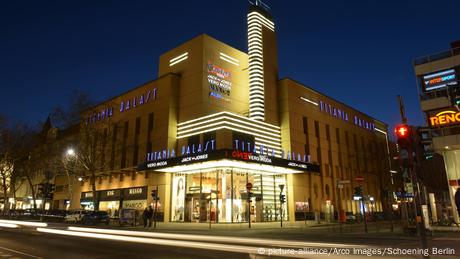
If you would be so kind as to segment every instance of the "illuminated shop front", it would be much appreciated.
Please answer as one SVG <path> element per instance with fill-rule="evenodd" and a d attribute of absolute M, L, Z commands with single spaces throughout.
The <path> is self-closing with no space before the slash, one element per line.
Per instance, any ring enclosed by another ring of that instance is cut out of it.
<path fill-rule="evenodd" d="M 279 198 L 281 193 L 287 196 L 288 190 L 287 175 L 306 171 L 319 173 L 319 166 L 297 161 L 293 161 L 270 156 L 235 150 L 216 150 L 215 152 L 190 155 L 164 160 L 147 162 L 140 166 L 140 170 L 151 168 L 156 171 L 172 173 L 171 194 L 171 211 L 170 222 L 200 222 L 233 223 L 248 222 L 248 214 L 253 222 L 267 222 L 280 220 L 283 210 L 283 219 L 288 220 L 289 216 L 287 212 L 288 203 L 281 204 Z M 246 187 L 248 183 L 252 184 L 250 203 L 248 199 L 248 191 Z M 284 190 L 279 189 L 281 184 Z"/>
<path fill-rule="evenodd" d="M 103 211 L 107 211 L 110 217 L 114 218 L 118 217 L 118 213 L 121 208 L 130 208 L 140 210 L 144 210 L 147 206 L 147 189 L 146 185 L 141 187 L 134 187 L 121 189 L 101 190 L 96 192 L 97 198 L 99 202 L 99 210 Z M 94 210 L 93 192 L 82 192 L 80 201 L 81 207 L 87 210 Z"/>

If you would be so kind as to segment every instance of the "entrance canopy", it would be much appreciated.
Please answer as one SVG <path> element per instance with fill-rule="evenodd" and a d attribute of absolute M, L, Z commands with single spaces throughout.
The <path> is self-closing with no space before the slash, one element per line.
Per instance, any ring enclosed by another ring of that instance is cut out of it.
<path fill-rule="evenodd" d="M 209 153 L 192 154 L 188 156 L 179 157 L 153 161 L 147 161 L 139 165 L 137 171 L 152 170 L 162 172 L 180 173 L 195 172 L 201 170 L 221 168 L 236 168 L 254 171 L 261 171 L 276 174 L 286 174 L 310 172 L 311 173 L 320 173 L 320 169 L 319 165 L 292 160 L 285 159 L 235 150 L 219 150 Z"/>

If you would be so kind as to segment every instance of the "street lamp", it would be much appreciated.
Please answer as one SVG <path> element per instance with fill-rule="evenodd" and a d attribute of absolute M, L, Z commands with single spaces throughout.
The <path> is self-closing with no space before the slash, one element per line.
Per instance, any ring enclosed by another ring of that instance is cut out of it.
<path fill-rule="evenodd" d="M 74 156 L 75 154 L 75 150 L 73 148 L 69 148 L 66 153 L 68 156 Z"/>

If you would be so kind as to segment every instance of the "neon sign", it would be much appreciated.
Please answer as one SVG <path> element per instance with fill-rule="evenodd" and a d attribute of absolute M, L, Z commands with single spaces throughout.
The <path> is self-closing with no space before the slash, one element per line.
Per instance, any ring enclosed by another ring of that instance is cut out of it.
<path fill-rule="evenodd" d="M 213 98 L 222 100 L 229 101 L 229 97 L 231 92 L 232 83 L 228 80 L 231 78 L 231 73 L 215 65 L 208 61 L 207 70 L 208 74 L 207 76 L 207 80 L 209 84 L 210 91 L 209 96 Z"/>
<path fill-rule="evenodd" d="M 99 121 L 100 121 L 113 116 L 113 108 L 111 107 L 104 109 L 97 112 L 92 113 L 91 115 L 86 118 L 85 123 L 86 125 L 89 124 Z"/>
<path fill-rule="evenodd" d="M 350 122 L 349 116 L 347 112 L 330 104 L 327 103 L 320 100 L 319 105 L 320 111 L 327 113 L 332 116 L 340 119 L 347 122 Z M 353 118 L 353 124 L 360 127 L 370 131 L 374 131 L 375 129 L 375 124 L 372 122 L 367 121 L 355 115 Z"/>
<path fill-rule="evenodd" d="M 148 91 L 145 96 L 142 93 L 140 96 L 136 96 L 132 99 L 124 100 L 126 101 L 121 101 L 119 111 L 121 112 L 126 111 L 132 108 L 134 108 L 150 101 L 151 99 L 156 100 L 157 94 L 157 88 L 152 89 L 154 90 L 148 90 Z"/>
<path fill-rule="evenodd" d="M 460 112 L 458 112 L 447 110 L 449 111 L 443 111 L 436 114 L 436 115 L 429 118 L 430 124 L 430 125 L 434 127 L 437 126 L 442 126 L 452 124 L 460 123 Z"/>
<path fill-rule="evenodd" d="M 245 155 L 244 151 L 245 152 L 250 152 L 247 154 L 251 154 L 251 156 L 257 155 L 262 156 L 275 157 L 275 150 L 267 147 L 263 145 L 257 145 L 251 142 L 247 141 L 241 141 L 236 139 L 233 146 L 234 150 L 243 151 L 243 153 L 237 153 L 241 155 Z M 289 151 L 281 150 L 281 158 L 291 160 L 302 162 L 311 162 L 311 155 L 302 154 L 294 152 Z M 254 157 L 250 158 L 246 158 L 242 157 L 241 159 L 246 160 L 255 160 L 259 158 Z"/>
<path fill-rule="evenodd" d="M 423 84 L 425 88 L 425 91 L 429 91 L 445 87 L 448 85 L 453 85 L 457 84 L 455 70 L 453 69 L 449 69 L 451 70 L 447 70 L 424 76 L 423 77 Z"/>
<path fill-rule="evenodd" d="M 195 145 L 195 144 L 184 146 L 181 147 L 181 151 L 180 155 L 185 156 L 197 154 L 201 154 L 207 152 L 216 150 L 215 149 L 215 140 L 208 140 L 210 141 L 206 141 L 206 143 L 202 144 Z M 151 152 L 147 153 L 147 161 L 154 161 L 172 158 L 176 157 L 176 152 L 174 148 L 172 149 L 166 149 L 159 151 Z"/>

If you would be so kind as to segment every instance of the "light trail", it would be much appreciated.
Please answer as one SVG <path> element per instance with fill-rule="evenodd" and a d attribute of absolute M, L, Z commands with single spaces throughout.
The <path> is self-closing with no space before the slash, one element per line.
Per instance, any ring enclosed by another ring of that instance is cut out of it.
<path fill-rule="evenodd" d="M 97 233 L 128 236 L 146 237 L 167 239 L 186 240 L 191 240 L 213 242 L 217 242 L 234 243 L 248 245 L 248 244 L 255 245 L 283 247 L 288 247 L 303 248 L 307 247 L 324 248 L 363 248 L 368 246 L 358 245 L 337 244 L 329 243 L 314 242 L 292 241 L 272 239 L 249 238 L 216 236 L 204 235 L 180 234 L 162 233 L 158 233 L 135 231 L 105 229 L 74 227 L 68 227 L 68 230 L 91 233 Z"/>
<path fill-rule="evenodd" d="M 39 222 L 28 222 L 24 221 L 6 220 L 0 220 L 0 223 L 9 224 L 13 224 L 25 226 L 40 227 L 47 227 L 48 225 L 47 223 Z"/>
<path fill-rule="evenodd" d="M 18 228 L 19 226 L 17 224 L 5 223 L 0 223 L 0 227 L 11 228 Z"/>

